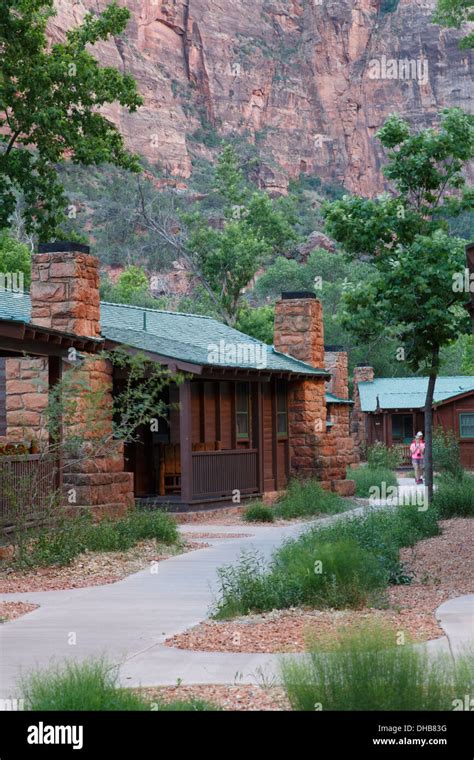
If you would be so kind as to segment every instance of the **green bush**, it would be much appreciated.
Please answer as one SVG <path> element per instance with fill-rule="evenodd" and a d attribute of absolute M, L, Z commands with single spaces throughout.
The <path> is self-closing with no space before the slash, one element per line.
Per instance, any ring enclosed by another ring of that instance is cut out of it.
<path fill-rule="evenodd" d="M 371 624 L 360 628 L 353 627 L 345 630 L 337 641 L 324 650 L 317 648 L 315 644 L 310 645 L 309 652 L 302 660 L 290 659 L 282 662 L 281 666 L 283 683 L 293 710 L 312 711 L 316 709 L 348 711 L 377 710 L 436 711 L 453 709 L 454 700 L 472 692 L 472 677 L 474 658 L 471 653 L 453 662 L 449 655 L 429 656 L 424 648 L 416 647 L 409 642 L 397 645 L 397 631 Z"/>
<path fill-rule="evenodd" d="M 378 442 L 367 448 L 366 454 L 368 467 L 375 470 L 382 469 L 394 470 L 400 465 L 401 457 L 401 451 L 396 447 L 387 447 L 383 442 Z"/>
<path fill-rule="evenodd" d="M 462 478 L 463 474 L 463 469 L 461 463 L 459 441 L 453 431 L 444 431 L 443 428 L 439 427 L 435 429 L 433 436 L 433 465 L 436 470 L 449 474 L 453 477 Z"/>
<path fill-rule="evenodd" d="M 77 556 L 85 550 L 97 552 L 106 551 L 126 551 L 140 541 L 147 539 L 155 539 L 161 543 L 169 545 L 175 544 L 179 537 L 177 525 L 171 517 L 159 511 L 132 511 L 118 520 L 104 519 L 98 523 L 93 523 L 90 515 L 86 514 L 80 517 L 65 518 L 55 525 L 41 528 L 32 539 L 29 555 L 23 560 L 30 566 L 67 565 Z"/>
<path fill-rule="evenodd" d="M 434 494 L 433 503 L 438 510 L 441 518 L 459 517 L 470 517 L 474 516 L 474 475 L 465 472 L 462 477 L 455 477 L 449 474 L 444 474 L 437 479 L 437 486 Z"/>
<path fill-rule="evenodd" d="M 289 482 L 287 491 L 278 501 L 274 510 L 276 515 L 283 518 L 288 519 L 313 515 L 318 514 L 334 514 L 348 509 L 347 503 L 337 494 L 324 490 L 319 482 L 313 479 L 301 480 L 295 479 Z"/>
<path fill-rule="evenodd" d="M 118 688 L 117 684 L 118 678 L 117 669 L 103 660 L 91 660 L 80 663 L 68 662 L 45 671 L 36 671 L 20 682 L 20 686 L 26 709 L 34 711 L 144 711 L 149 709 L 147 703 L 128 690 Z"/>
<path fill-rule="evenodd" d="M 243 515 L 243 519 L 248 522 L 274 522 L 275 516 L 273 511 L 271 508 L 260 503 L 256 503 L 249 506 L 245 511 Z"/>
<path fill-rule="evenodd" d="M 368 466 L 362 466 L 355 468 L 349 468 L 347 472 L 347 478 L 355 481 L 356 487 L 356 496 L 364 498 L 369 498 L 373 496 L 373 492 L 371 489 L 375 487 L 382 490 L 384 483 L 386 488 L 397 487 L 397 479 L 392 470 L 384 468 L 372 468 Z"/>
<path fill-rule="evenodd" d="M 299 605 L 311 605 L 315 607 L 356 607 L 378 601 L 381 589 L 389 583 L 397 584 L 410 582 L 411 577 L 408 570 L 400 563 L 399 551 L 402 546 L 410 546 L 419 540 L 438 534 L 437 511 L 433 506 L 423 512 L 415 506 L 403 505 L 391 510 L 370 510 L 365 516 L 342 519 L 327 527 L 316 525 L 297 538 L 285 541 L 273 554 L 268 564 L 257 552 L 243 553 L 238 563 L 220 568 L 218 574 L 219 582 L 218 593 L 213 612 L 215 617 L 224 618 L 277 608 L 282 609 Z M 315 572 L 318 562 L 321 562 L 321 572 Z"/>

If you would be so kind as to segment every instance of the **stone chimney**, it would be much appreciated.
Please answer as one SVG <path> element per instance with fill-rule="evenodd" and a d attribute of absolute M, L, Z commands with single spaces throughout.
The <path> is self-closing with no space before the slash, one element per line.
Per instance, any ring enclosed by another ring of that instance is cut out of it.
<path fill-rule="evenodd" d="M 353 392 L 354 400 L 354 404 L 351 421 L 351 432 L 358 455 L 363 456 L 365 447 L 367 443 L 367 434 L 366 417 L 365 413 L 361 411 L 360 396 L 358 386 L 360 382 L 373 382 L 374 378 L 374 372 L 373 367 L 364 363 L 360 363 L 354 369 L 354 388 Z"/>
<path fill-rule="evenodd" d="M 313 292 L 302 292 L 286 292 L 282 293 L 281 299 L 276 302 L 275 315 L 274 345 L 276 350 L 288 354 L 317 368 L 324 369 L 324 334 L 322 305 Z"/>
<path fill-rule="evenodd" d="M 30 291 L 32 308 L 31 315 L 32 323 L 42 326 L 89 337 L 99 337 L 100 333 L 99 264 L 95 256 L 90 255 L 88 246 L 72 242 L 57 242 L 49 244 L 41 244 L 32 259 L 32 282 Z"/>
<path fill-rule="evenodd" d="M 327 383 L 327 391 L 341 398 L 348 398 L 349 391 L 348 386 L 348 361 L 347 352 L 343 350 L 342 346 L 329 345 L 325 347 L 325 367 L 331 375 L 330 379 Z"/>

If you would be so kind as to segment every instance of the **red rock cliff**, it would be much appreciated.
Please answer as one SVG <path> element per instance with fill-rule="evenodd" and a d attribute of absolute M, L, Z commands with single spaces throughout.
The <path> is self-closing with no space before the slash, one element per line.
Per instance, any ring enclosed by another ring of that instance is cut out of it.
<path fill-rule="evenodd" d="M 419 125 L 427 126 L 442 106 L 460 106 L 471 112 L 474 98 L 474 55 L 457 47 L 460 34 L 429 23 L 436 0 L 401 0 L 395 13 L 380 13 L 380 0 L 120 0 L 133 14 L 124 37 L 96 47 L 98 56 L 104 65 L 113 65 L 134 75 L 146 105 L 131 116 L 118 107 L 106 112 L 118 124 L 132 149 L 165 166 L 172 174 L 187 177 L 191 171 L 190 148 L 209 154 L 209 149 L 197 146 L 202 123 L 213 125 L 221 135 L 234 131 L 257 143 L 268 160 L 261 173 L 262 185 L 279 191 L 290 177 L 297 177 L 300 172 L 316 173 L 326 180 L 344 183 L 349 190 L 369 195 L 382 189 L 380 172 L 381 154 L 374 134 L 389 114 L 395 110 Z M 57 0 L 58 15 L 50 24 L 52 39 L 62 39 L 65 29 L 80 21 L 87 10 L 100 11 L 109 0 Z M 374 78 L 371 61 L 381 61 L 382 57 L 421 66 L 421 77 Z"/>

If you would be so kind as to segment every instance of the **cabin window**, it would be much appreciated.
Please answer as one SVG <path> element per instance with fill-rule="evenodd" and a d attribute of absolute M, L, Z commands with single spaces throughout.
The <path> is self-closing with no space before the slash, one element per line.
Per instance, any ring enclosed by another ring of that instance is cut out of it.
<path fill-rule="evenodd" d="M 277 434 L 279 438 L 284 438 L 288 436 L 288 417 L 287 394 L 287 388 L 286 383 L 278 382 L 276 388 L 277 425 Z"/>
<path fill-rule="evenodd" d="M 250 423 L 249 404 L 250 400 L 249 383 L 237 383 L 236 388 L 236 438 L 241 441 L 249 439 L 250 431 Z"/>
<path fill-rule="evenodd" d="M 392 438 L 394 442 L 407 444 L 410 443 L 413 437 L 413 416 L 410 414 L 392 414 Z"/>
<path fill-rule="evenodd" d="M 459 413 L 459 424 L 460 438 L 474 438 L 474 413 Z"/>

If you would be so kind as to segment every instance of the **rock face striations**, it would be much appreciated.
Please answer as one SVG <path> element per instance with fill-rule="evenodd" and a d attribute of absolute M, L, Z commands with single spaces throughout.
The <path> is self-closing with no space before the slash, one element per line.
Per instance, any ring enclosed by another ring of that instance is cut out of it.
<path fill-rule="evenodd" d="M 343 183 L 349 190 L 371 196 L 382 189 L 380 148 L 373 136 L 388 115 L 396 111 L 422 127 L 430 124 L 440 107 L 459 106 L 472 113 L 474 98 L 474 53 L 458 50 L 459 33 L 430 23 L 436 0 L 400 0 L 394 11 L 387 11 L 397 0 L 121 0 L 133 13 L 125 35 L 95 47 L 102 65 L 113 65 L 134 75 L 146 104 L 133 116 L 117 106 L 104 112 L 120 127 L 129 147 L 166 168 L 174 176 L 188 177 L 192 170 L 191 155 L 210 156 L 218 136 L 236 132 L 257 145 L 263 158 L 257 178 L 262 186 L 277 192 L 285 190 L 289 178 L 298 177 L 300 173 L 316 173 L 325 181 Z M 62 40 L 66 29 L 81 21 L 87 10 L 101 11 L 109 0 L 55 0 L 58 14 L 50 23 L 51 39 Z"/>

